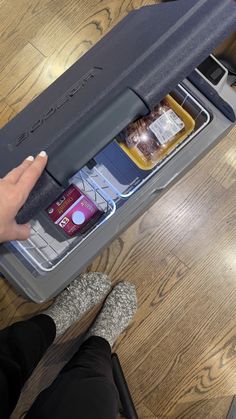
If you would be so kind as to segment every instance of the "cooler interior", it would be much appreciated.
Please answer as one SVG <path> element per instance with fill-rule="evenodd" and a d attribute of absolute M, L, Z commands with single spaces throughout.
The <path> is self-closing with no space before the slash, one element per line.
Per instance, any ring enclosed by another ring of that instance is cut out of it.
<path fill-rule="evenodd" d="M 11 242 L 15 248 L 24 258 L 26 262 L 31 264 L 41 275 L 53 270 L 73 251 L 81 245 L 94 231 L 102 226 L 115 212 L 119 208 L 127 202 L 131 196 L 145 184 L 152 177 L 160 170 L 162 166 L 190 141 L 197 141 L 197 136 L 209 123 L 211 119 L 210 114 L 201 103 L 193 97 L 194 96 L 181 85 L 178 85 L 176 89 L 171 93 L 172 97 L 191 115 L 195 122 L 195 127 L 192 133 L 164 159 L 156 166 L 151 170 L 143 170 L 137 167 L 135 164 L 120 147 L 115 139 L 104 149 L 94 157 L 92 167 L 91 164 L 80 170 L 69 182 L 79 187 L 80 190 L 97 204 L 103 211 L 103 216 L 87 231 L 71 238 L 65 237 L 64 233 L 48 218 L 47 214 L 43 210 L 36 218 L 31 221 L 32 232 L 30 237 L 27 241 L 19 242 Z"/>

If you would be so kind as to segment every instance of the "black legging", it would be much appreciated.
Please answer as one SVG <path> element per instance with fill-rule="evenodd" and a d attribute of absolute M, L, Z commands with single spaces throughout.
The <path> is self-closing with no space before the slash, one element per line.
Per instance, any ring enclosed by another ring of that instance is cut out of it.
<path fill-rule="evenodd" d="M 60 373 L 53 383 L 39 395 L 26 416 L 27 419 L 68 419 L 116 419 L 118 411 L 118 394 L 113 379 L 111 356 L 111 348 L 107 341 L 99 337 L 91 337 L 83 343 L 78 351 Z M 22 387 L 44 354 L 55 338 L 55 324 L 49 316 L 39 315 L 29 320 L 16 323 L 0 332 L 0 419 L 8 419 L 18 400 Z"/>

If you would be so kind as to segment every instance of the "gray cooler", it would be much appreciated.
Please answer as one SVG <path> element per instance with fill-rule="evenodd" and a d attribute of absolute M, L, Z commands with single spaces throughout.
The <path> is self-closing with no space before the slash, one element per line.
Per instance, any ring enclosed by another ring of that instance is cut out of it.
<path fill-rule="evenodd" d="M 236 119 L 236 93 L 230 85 L 234 82 L 234 71 L 210 54 L 225 39 L 236 30 L 236 4 L 234 0 L 181 0 L 177 1 L 144 7 L 131 13 L 37 98 L 0 131 L 0 174 L 1 178 L 27 156 L 46 149 L 50 160 L 42 177 L 30 195 L 26 204 L 16 217 L 20 223 L 30 221 L 32 228 L 31 238 L 24 242 L 11 242 L 0 246 L 0 270 L 10 283 L 33 301 L 40 303 L 56 295 L 64 288 L 118 235 L 166 191 L 181 176 L 231 129 Z M 143 171 L 125 154 L 116 141 L 116 136 L 133 121 L 148 114 L 168 93 L 191 115 L 195 122 L 195 128 L 187 138 L 153 169 Z M 49 204 L 61 194 L 73 182 L 103 210 L 103 214 L 91 228 L 82 234 L 69 238 L 50 220 L 45 211 Z"/>

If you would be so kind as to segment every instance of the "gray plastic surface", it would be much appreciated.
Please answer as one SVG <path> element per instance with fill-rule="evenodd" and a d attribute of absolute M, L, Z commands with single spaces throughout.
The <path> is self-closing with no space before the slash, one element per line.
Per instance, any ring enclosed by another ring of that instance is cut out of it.
<path fill-rule="evenodd" d="M 104 213 L 102 217 L 94 224 L 84 234 L 76 236 L 68 240 L 67 236 L 63 234 L 61 230 L 51 222 L 45 212 L 41 211 L 31 222 L 31 234 L 28 240 L 21 242 L 13 242 L 13 244 L 26 260 L 38 270 L 40 274 L 51 271 L 64 262 L 69 253 L 79 247 L 83 241 L 88 239 L 89 234 L 96 228 L 100 228 L 101 224 L 106 222 L 114 213 L 117 207 L 121 207 L 125 201 L 123 198 L 127 199 L 139 189 L 155 175 L 161 168 L 170 159 L 191 141 L 197 141 L 197 136 L 209 123 L 211 119 L 209 112 L 182 86 L 178 85 L 176 89 L 171 92 L 172 97 L 191 115 L 195 122 L 195 127 L 188 137 L 174 148 L 171 153 L 164 158 L 151 170 L 142 170 L 137 167 L 120 147 L 115 140 L 104 149 L 94 156 L 92 168 L 85 167 L 78 172 L 69 182 L 76 184 L 83 193 L 91 198 Z"/>
<path fill-rule="evenodd" d="M 38 274 L 31 266 L 26 266 L 25 262 L 20 262 L 20 255 L 16 256 L 13 252 L 13 248 L 10 253 L 4 246 L 0 246 L 0 269 L 5 275 L 9 281 L 23 293 L 36 302 L 41 302 L 57 294 L 75 278 L 94 258 L 106 246 L 155 201 L 160 198 L 165 191 L 188 170 L 197 161 L 225 135 L 232 125 L 228 119 L 195 88 L 190 83 L 186 81 L 186 86 L 190 88 L 194 95 L 212 114 L 212 121 L 198 136 L 197 141 L 193 141 L 189 143 L 164 166 L 161 169 L 152 179 L 131 197 L 127 201 L 122 207 L 117 209 L 116 213 L 100 228 L 86 240 L 80 248 L 71 253 L 61 265 L 52 272 L 43 276 Z"/>
<path fill-rule="evenodd" d="M 217 85 L 212 84 L 197 68 L 188 77 L 191 82 L 213 103 L 220 109 L 223 114 L 233 122 L 236 122 L 236 110 L 235 91 L 229 84 L 229 72 L 213 55 L 212 58 L 217 64 L 220 67 L 224 70 L 225 74 Z"/>

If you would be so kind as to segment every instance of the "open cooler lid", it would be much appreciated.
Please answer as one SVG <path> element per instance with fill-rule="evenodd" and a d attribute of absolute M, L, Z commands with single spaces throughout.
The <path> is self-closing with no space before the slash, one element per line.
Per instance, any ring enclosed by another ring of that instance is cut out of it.
<path fill-rule="evenodd" d="M 82 167 L 115 137 L 130 122 L 139 116 L 145 115 L 151 109 L 211 53 L 214 48 L 236 28 L 236 4 L 234 0 L 180 0 L 172 2 L 148 6 L 132 12 L 28 106 L 0 131 L 0 176 L 3 176 L 29 154 L 35 154 L 44 148 L 49 153 L 49 161 L 46 174 L 60 184 L 66 184 L 69 178 Z M 44 199 L 37 203 L 37 209 L 42 209 L 49 203 Z M 50 199 L 54 199 L 51 187 L 50 192 Z"/>

